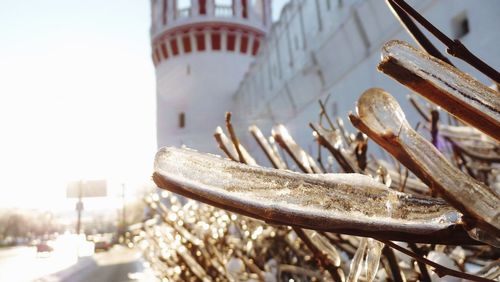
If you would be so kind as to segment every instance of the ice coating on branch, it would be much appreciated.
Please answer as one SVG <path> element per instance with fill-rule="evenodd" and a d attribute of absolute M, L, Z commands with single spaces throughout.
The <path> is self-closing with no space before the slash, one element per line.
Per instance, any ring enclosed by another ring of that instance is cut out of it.
<path fill-rule="evenodd" d="M 218 126 L 215 131 L 214 135 L 219 144 L 221 148 L 226 154 L 230 158 L 234 160 L 238 160 L 238 155 L 236 151 L 236 149 L 233 144 L 225 134 L 220 126 Z"/>
<path fill-rule="evenodd" d="M 383 230 L 424 234 L 445 229 L 458 221 L 450 221 L 446 214 L 457 212 L 442 201 L 409 195 L 390 190 L 368 176 L 359 174 L 337 174 L 315 175 L 302 174 L 286 171 L 245 165 L 230 161 L 211 154 L 203 154 L 192 150 L 169 147 L 161 149 L 156 155 L 154 180 L 161 187 L 216 205 L 260 219 L 284 221 L 289 224 L 324 230 L 335 230 L 340 227 L 376 231 Z M 387 210 L 386 204 L 389 198 L 393 204 L 391 210 Z"/>
<path fill-rule="evenodd" d="M 263 150 L 275 168 L 280 169 L 286 169 L 286 165 L 279 155 L 273 149 L 264 136 L 259 128 L 255 125 L 250 125 L 249 130 Z"/>
<path fill-rule="evenodd" d="M 417 75 L 443 89 L 450 93 L 455 98 L 461 101 L 465 104 L 472 104 L 478 108 L 485 110 L 487 114 L 500 121 L 500 94 L 496 91 L 484 85 L 469 75 L 448 64 L 443 62 L 438 59 L 416 49 L 403 41 L 394 40 L 386 43 L 382 49 L 382 55 L 383 59 L 390 57 L 394 58 L 403 66 L 415 72 Z"/>
<path fill-rule="evenodd" d="M 256 161 L 250 155 L 247 151 L 242 144 L 238 143 L 238 148 L 242 155 L 243 160 L 240 160 L 238 153 L 234 144 L 224 133 L 221 127 L 217 126 L 214 136 L 218 143 L 221 149 L 228 157 L 234 161 L 244 162 L 250 165 L 257 165 Z"/>
<path fill-rule="evenodd" d="M 500 98 L 500 93 L 484 85 L 469 75 L 442 61 L 412 47 L 404 41 L 393 40 L 386 43 L 382 50 L 382 62 L 378 65 L 379 69 L 438 105 L 458 118 L 476 127 L 485 133 L 500 141 Z"/>
<path fill-rule="evenodd" d="M 495 246 L 496 248 L 500 248 L 500 238 L 493 235 L 479 228 L 472 228 L 472 229 L 468 231 L 469 236 L 470 236 L 476 240 L 483 242 L 492 246 Z"/>
<path fill-rule="evenodd" d="M 490 225 L 490 229 L 493 233 L 500 234 L 500 212 L 498 208 L 500 204 L 500 197 L 487 186 L 465 174 L 449 163 L 445 157 L 429 142 L 416 132 L 408 123 L 401 108 L 395 99 L 390 94 L 379 88 L 373 88 L 364 92 L 358 101 L 357 110 L 359 117 L 366 129 L 368 135 L 393 155 L 402 163 L 430 186 L 438 189 L 445 199 L 458 209 Z"/>
<path fill-rule="evenodd" d="M 274 138 L 278 143 L 282 147 L 287 151 L 304 172 L 311 173 L 322 173 L 322 172 L 312 157 L 301 148 L 294 140 L 289 133 L 285 126 L 280 124 L 276 126 L 272 129 L 272 134 Z"/>

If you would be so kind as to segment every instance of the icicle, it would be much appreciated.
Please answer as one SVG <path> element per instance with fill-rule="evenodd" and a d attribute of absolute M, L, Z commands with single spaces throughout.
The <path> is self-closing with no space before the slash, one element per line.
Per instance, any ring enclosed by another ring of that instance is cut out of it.
<path fill-rule="evenodd" d="M 316 232 L 316 231 L 304 229 L 304 231 L 313 243 L 315 245 L 322 251 L 326 254 L 328 258 L 336 267 L 340 266 L 341 261 L 340 256 L 338 252 L 334 246 L 325 238 Z"/>
<path fill-rule="evenodd" d="M 487 244 L 493 246 L 497 248 L 500 248 L 500 238 L 499 238 L 492 234 L 488 233 L 481 229 L 477 228 L 473 228 L 473 229 L 467 231 L 470 237 L 474 239 Z"/>
<path fill-rule="evenodd" d="M 367 253 L 365 262 L 366 274 L 366 281 L 370 282 L 373 281 L 377 273 L 379 265 L 381 255 L 384 244 L 378 241 L 368 237 L 367 242 Z"/>
<path fill-rule="evenodd" d="M 366 251 L 367 243 L 367 238 L 362 238 L 359 245 L 357 250 L 351 262 L 349 274 L 347 278 L 347 282 L 357 282 L 362 269 L 363 264 L 363 259 Z"/>

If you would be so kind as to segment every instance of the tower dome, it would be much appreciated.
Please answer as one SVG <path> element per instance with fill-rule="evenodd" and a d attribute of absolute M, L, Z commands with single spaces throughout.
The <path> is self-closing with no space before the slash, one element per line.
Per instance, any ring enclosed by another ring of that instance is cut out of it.
<path fill-rule="evenodd" d="M 204 151 L 212 152 L 216 150 L 212 137 L 216 126 L 222 122 L 225 112 L 231 110 L 231 98 L 262 44 L 264 37 L 271 25 L 271 12 L 270 1 L 264 0 L 151 0 L 152 22 L 151 29 L 152 57 L 156 72 L 157 102 L 157 137 L 158 147 L 186 145 Z"/>

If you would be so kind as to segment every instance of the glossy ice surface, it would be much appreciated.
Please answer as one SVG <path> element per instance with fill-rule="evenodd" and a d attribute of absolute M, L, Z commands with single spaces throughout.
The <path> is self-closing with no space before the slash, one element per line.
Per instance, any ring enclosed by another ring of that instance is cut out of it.
<path fill-rule="evenodd" d="M 437 104 L 458 118 L 474 126 L 498 140 L 500 136 L 498 129 L 500 125 L 500 93 L 484 85 L 471 76 L 444 62 L 412 47 L 404 41 L 393 40 L 386 43 L 382 50 L 382 60 L 378 69 L 391 76 L 406 86 L 411 88 L 423 96 Z"/>
<path fill-rule="evenodd" d="M 160 187 L 188 195 L 196 195 L 198 199 L 258 218 L 294 225 L 324 230 L 347 229 L 400 231 L 418 234 L 429 233 L 446 228 L 459 222 L 460 214 L 441 200 L 413 196 L 388 189 L 368 176 L 357 174 L 334 174 L 312 175 L 245 165 L 241 164 L 209 154 L 203 154 L 192 150 L 167 147 L 161 149 L 157 154 L 155 162 L 155 180 Z"/>
<path fill-rule="evenodd" d="M 443 155 L 429 142 L 412 129 L 406 120 L 404 113 L 395 99 L 389 94 L 381 89 L 373 88 L 365 92 L 358 101 L 357 109 L 359 118 L 372 133 L 370 137 L 375 140 L 382 141 L 382 145 L 423 180 L 436 189 L 451 203 L 458 209 L 492 225 L 500 231 L 499 209 L 500 203 L 500 197 L 488 187 L 460 171 L 449 163 Z"/>

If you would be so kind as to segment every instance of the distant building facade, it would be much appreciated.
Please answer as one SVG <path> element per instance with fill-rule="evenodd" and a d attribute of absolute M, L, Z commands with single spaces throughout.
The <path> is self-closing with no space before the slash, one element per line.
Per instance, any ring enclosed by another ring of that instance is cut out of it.
<path fill-rule="evenodd" d="M 249 124 L 256 124 L 268 135 L 272 124 L 284 123 L 301 146 L 312 144 L 312 135 L 307 123 L 318 120 L 319 107 L 317 101 L 328 97 L 327 109 L 331 115 L 343 117 L 348 124 L 347 115 L 349 111 L 355 111 L 355 102 L 362 92 L 371 87 L 382 87 L 394 95 L 402 105 L 413 125 L 418 117 L 405 98 L 411 92 L 375 69 L 380 59 L 381 46 L 390 39 L 401 39 L 416 45 L 392 14 L 384 0 L 292 0 L 284 7 L 278 22 L 274 23 L 265 40 L 264 35 L 269 29 L 270 7 L 264 6 L 266 21 L 250 25 L 260 32 L 253 36 L 258 39 L 258 53 L 247 50 L 248 57 L 237 56 L 237 62 L 219 51 L 205 52 L 193 57 L 183 56 L 163 59 L 161 42 L 167 42 L 170 53 L 173 45 L 182 43 L 182 39 L 166 40 L 156 38 L 168 38 L 168 32 L 156 31 L 158 24 L 153 23 L 152 31 L 153 47 L 158 83 L 158 132 L 159 146 L 165 145 L 165 134 L 179 134 L 174 138 L 185 138 L 181 142 L 204 151 L 207 142 L 214 147 L 211 137 L 216 125 L 222 125 L 225 108 L 233 111 L 236 125 L 242 138 L 250 136 L 246 131 Z M 468 48 L 495 68 L 500 69 L 500 53 L 498 48 L 500 41 L 500 16 L 500 0 L 408 0 L 409 3 L 446 34 L 453 38 L 459 38 Z M 186 117 L 187 126 L 197 113 L 201 113 L 201 118 L 192 125 L 207 124 L 207 129 L 202 138 L 199 129 L 185 130 L 163 126 L 165 122 L 175 123 L 177 114 L 189 108 L 191 112 Z M 451 59 L 457 66 L 489 85 L 489 80 L 472 68 L 459 60 Z M 213 73 L 228 72 L 233 75 L 213 75 L 205 60 L 217 62 Z M 172 85 L 172 81 L 193 84 L 180 90 Z M 189 77 L 185 76 L 186 65 L 190 65 L 193 74 L 196 65 L 196 75 Z M 224 65 L 228 60 L 235 63 L 234 70 L 229 71 Z M 242 3 L 254 3 L 254 1 L 227 1 L 233 7 Z M 445 54 L 445 47 L 429 35 L 437 47 Z M 233 8 L 233 15 L 240 17 L 241 8 Z M 215 85 L 213 94 L 207 94 L 208 85 Z M 158 20 L 157 12 L 153 8 L 153 19 Z M 246 21 L 231 17 L 231 21 Z M 167 23 L 163 30 L 170 29 Z M 247 142 L 251 148 L 254 142 Z"/>
<path fill-rule="evenodd" d="M 317 120 L 319 111 L 318 100 L 331 95 L 326 106 L 329 113 L 344 118 L 345 123 L 349 126 L 347 115 L 349 111 L 355 111 L 355 101 L 369 87 L 382 87 L 395 96 L 402 105 L 413 126 L 418 118 L 417 114 L 408 102 L 406 97 L 411 91 L 376 70 L 376 66 L 380 61 L 381 46 L 386 42 L 393 39 L 400 39 L 417 46 L 393 15 L 384 0 L 291 0 L 281 13 L 280 20 L 274 24 L 261 51 L 245 76 L 234 96 L 235 112 L 242 117 L 240 127 L 246 129 L 246 123 L 256 123 L 268 134 L 272 125 L 279 123 L 284 123 L 301 145 L 305 146 L 312 143 L 313 138 L 308 123 Z M 448 36 L 460 39 L 468 48 L 495 68 L 500 70 L 500 18 L 497 13 L 500 9 L 500 1 L 492 0 L 469 1 L 465 0 L 411 0 L 407 1 Z M 468 72 L 488 85 L 491 81 L 471 67 L 459 60 L 449 56 L 458 67 Z M 439 50 L 445 53 L 446 47 L 429 35 Z"/>

